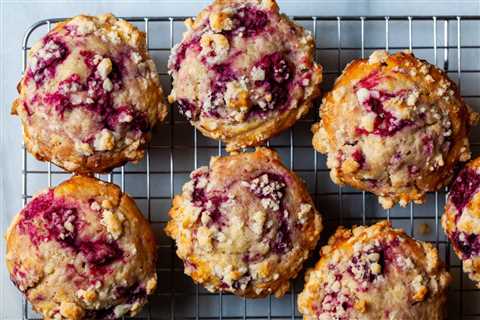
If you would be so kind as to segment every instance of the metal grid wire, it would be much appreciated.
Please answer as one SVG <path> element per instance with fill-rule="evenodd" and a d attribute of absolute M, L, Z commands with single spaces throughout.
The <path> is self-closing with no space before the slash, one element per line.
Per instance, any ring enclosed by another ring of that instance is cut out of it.
<path fill-rule="evenodd" d="M 137 319 L 300 319 L 296 304 L 297 294 L 303 289 L 303 273 L 293 281 L 291 291 L 282 299 L 269 298 L 250 300 L 236 297 L 230 294 L 212 294 L 195 284 L 183 274 L 182 263 L 176 258 L 174 243 L 165 237 L 163 230 L 171 200 L 187 179 L 190 171 L 208 163 L 209 156 L 225 154 L 222 143 L 204 138 L 175 110 L 171 110 L 168 120 L 156 129 L 143 162 L 136 165 L 128 164 L 98 178 L 119 184 L 123 190 L 131 194 L 150 222 L 157 236 L 159 247 L 159 289 Z M 324 89 L 328 89 L 346 64 L 353 58 L 366 57 L 375 49 L 399 50 L 410 49 L 417 55 L 444 69 L 461 88 L 465 99 L 475 110 L 480 111 L 480 38 L 477 33 L 480 28 L 480 16 L 458 17 L 454 16 L 420 17 L 411 16 L 393 17 L 376 16 L 368 17 L 304 16 L 291 18 L 311 31 L 316 41 L 316 60 L 324 66 Z M 430 193 L 426 204 L 382 210 L 373 195 L 346 187 L 338 187 L 330 181 L 324 157 L 317 154 L 311 147 L 310 125 L 318 120 L 318 108 L 314 107 L 308 116 L 301 120 L 291 129 L 268 142 L 269 146 L 277 150 L 289 167 L 305 180 L 324 219 L 325 227 L 322 237 L 322 245 L 338 225 L 368 224 L 383 219 L 389 219 L 397 227 L 401 227 L 418 239 L 435 243 L 455 280 L 449 292 L 449 319 L 480 319 L 480 307 L 477 303 L 480 293 L 461 271 L 461 263 L 452 252 L 439 224 L 447 191 Z M 185 17 L 125 17 L 147 33 L 147 48 L 157 64 L 164 89 L 167 93 L 172 85 L 165 67 L 170 49 L 180 38 Z M 50 163 L 46 164 L 34 160 L 23 147 L 22 193 L 23 205 L 41 188 L 55 185 L 70 175 Z M 61 17 L 36 22 L 26 32 L 22 48 L 24 71 L 27 64 L 27 52 L 34 41 L 46 33 Z M 23 319 L 40 319 L 39 315 L 33 312 L 27 301 L 23 300 Z M 473 133 L 474 156 L 480 144 L 480 132 Z M 317 255 L 306 265 L 311 266 Z"/>

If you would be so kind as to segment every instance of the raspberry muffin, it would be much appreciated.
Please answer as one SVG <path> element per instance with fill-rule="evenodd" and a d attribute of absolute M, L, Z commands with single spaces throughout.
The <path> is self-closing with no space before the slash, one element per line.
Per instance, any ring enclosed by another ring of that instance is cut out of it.
<path fill-rule="evenodd" d="M 447 290 L 451 277 L 440 260 L 436 249 L 430 244 L 420 242 L 408 237 L 401 229 L 393 229 L 386 220 L 369 227 L 356 227 L 350 231 L 340 227 L 321 252 L 322 256 L 314 268 L 307 272 L 305 288 L 298 298 L 298 306 L 305 319 L 334 320 L 372 319 L 433 320 L 443 320 L 445 315 L 444 306 L 447 296 Z"/>
<path fill-rule="evenodd" d="M 253 298 L 260 297 L 273 293 L 280 298 L 289 288 L 289 279 L 296 277 L 303 264 L 316 244 L 322 227 L 320 217 L 305 186 L 295 174 L 290 171 L 281 163 L 278 155 L 270 150 L 261 148 L 251 153 L 245 153 L 229 156 L 211 158 L 210 167 L 203 167 L 191 173 L 191 180 L 184 185 L 182 194 L 175 196 L 170 214 L 171 218 L 166 227 L 167 234 L 175 240 L 177 245 L 177 255 L 184 261 L 185 273 L 212 292 L 230 292 L 240 296 Z"/>
<path fill-rule="evenodd" d="M 147 301 L 147 296 L 153 293 L 157 282 L 155 265 L 156 257 L 156 247 L 153 233 L 132 199 L 121 192 L 117 186 L 93 178 L 76 176 L 54 188 L 44 191 L 35 196 L 15 218 L 6 235 L 7 247 L 7 265 L 12 281 L 25 295 L 36 311 L 41 313 L 45 319 L 115 319 L 127 314 L 135 315 Z"/>
<path fill-rule="evenodd" d="M 469 126 L 476 121 L 477 115 L 471 112 L 462 99 L 455 84 L 447 78 L 446 74 L 434 66 L 416 58 L 410 53 L 403 52 L 389 55 L 384 51 L 376 51 L 367 59 L 354 61 L 348 65 L 336 82 L 332 91 L 327 94 L 320 109 L 321 121 L 313 126 L 313 146 L 319 152 L 328 154 L 327 166 L 331 169 L 331 177 L 335 183 L 349 185 L 355 188 L 369 191 L 379 196 L 379 200 L 384 208 L 390 208 L 398 202 L 403 206 L 412 201 L 422 203 L 427 192 L 437 190 L 447 184 L 452 176 L 454 166 L 460 161 L 467 161 L 470 157 L 468 137 Z"/>
<path fill-rule="evenodd" d="M 467 164 L 467 165 L 459 174 L 452 184 L 449 193 L 444 215 L 442 217 L 442 224 L 456 254 L 463 262 L 463 269 L 473 281 L 477 281 L 477 286 L 480 287 L 480 189 L 480 158 L 476 158 Z"/>
<path fill-rule="evenodd" d="M 314 99 L 319 95 L 322 68 L 313 61 L 315 42 L 310 33 L 291 21 L 284 15 L 279 13 L 279 9 L 274 0 L 217 0 L 201 12 L 194 21 L 186 20 L 187 29 L 181 42 L 175 46 L 170 57 L 168 67 L 173 79 L 173 87 L 169 100 L 188 120 L 206 136 L 227 142 L 227 150 L 235 150 L 243 147 L 260 145 L 266 140 L 293 125 L 295 121 L 307 113 Z"/>
<path fill-rule="evenodd" d="M 24 139 L 27 150 L 40 160 L 50 161 L 69 171 L 82 173 L 93 172 L 106 172 L 129 161 L 137 161 L 143 158 L 145 146 L 149 139 L 151 128 L 166 116 L 166 107 L 156 68 L 153 61 L 148 55 L 145 44 L 145 34 L 126 21 L 116 18 L 109 14 L 95 17 L 81 16 L 59 23 L 29 51 L 28 65 L 23 78 L 18 86 L 19 96 L 13 103 L 12 113 L 18 115 L 22 122 Z"/>

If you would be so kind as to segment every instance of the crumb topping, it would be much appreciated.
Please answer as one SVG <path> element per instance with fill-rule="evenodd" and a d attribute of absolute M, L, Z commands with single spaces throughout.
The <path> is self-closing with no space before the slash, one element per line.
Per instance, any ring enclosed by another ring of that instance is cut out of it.
<path fill-rule="evenodd" d="M 317 236 L 318 220 L 316 211 L 310 202 L 289 188 L 298 188 L 296 181 L 274 162 L 269 162 L 264 171 L 263 157 L 251 162 L 243 160 L 239 163 L 237 157 L 244 157 L 248 155 L 242 154 L 233 156 L 217 158 L 211 161 L 210 167 L 202 167 L 191 173 L 191 181 L 183 185 L 183 193 L 174 200 L 174 207 L 170 212 L 172 219 L 166 227 L 167 234 L 176 240 L 178 247 L 178 255 L 184 262 L 186 273 L 201 283 L 210 291 L 227 291 L 249 296 L 263 296 L 269 293 L 283 294 L 288 286 L 288 272 L 283 265 L 298 264 L 308 257 L 308 249 Z M 306 235 L 312 233 L 311 228 L 315 228 L 314 235 Z M 230 170 L 235 167 L 235 172 Z"/>
<path fill-rule="evenodd" d="M 435 190 L 445 184 L 451 176 L 454 163 L 465 160 L 469 156 L 468 143 L 464 137 L 468 129 L 468 124 L 459 119 L 470 113 L 461 101 L 456 98 L 454 84 L 436 68 L 408 53 L 398 53 L 390 55 L 383 51 L 375 51 L 368 60 L 358 60 L 349 65 L 336 83 L 331 93 L 324 100 L 321 107 L 323 121 L 312 127 L 314 134 L 313 145 L 320 152 L 328 154 L 327 165 L 331 171 L 330 175 L 336 184 L 346 184 L 375 193 L 384 208 L 389 208 L 398 203 L 403 206 L 411 201 L 418 202 L 424 201 L 426 192 Z M 465 146 L 465 142 L 468 145 L 459 151 L 458 144 Z M 431 83 L 427 80 L 428 76 L 435 80 Z"/>
<path fill-rule="evenodd" d="M 299 310 L 305 318 L 342 320 L 375 317 L 385 312 L 396 313 L 399 318 L 409 315 L 403 312 L 414 304 L 423 311 L 433 307 L 432 312 L 442 312 L 442 305 L 432 306 L 445 300 L 447 286 L 450 278 L 448 273 L 439 261 L 437 252 L 428 244 L 424 244 L 408 238 L 402 230 L 392 229 L 385 221 L 369 227 L 356 227 L 352 231 L 339 228 L 334 236 L 329 240 L 328 245 L 322 248 L 321 257 L 315 268 L 308 271 L 304 291 L 298 296 Z"/>
<path fill-rule="evenodd" d="M 47 34 L 41 41 L 34 45 L 29 54 L 27 70 L 20 87 L 20 96 L 14 103 L 24 125 L 28 130 L 28 149 L 40 158 L 55 160 L 57 165 L 73 171 L 84 171 L 82 167 L 86 157 L 93 156 L 96 151 L 122 151 L 128 149 L 133 160 L 143 154 L 135 154 L 134 145 L 125 143 L 127 139 L 138 141 L 137 148 L 141 149 L 148 138 L 145 134 L 165 112 L 162 100 L 162 93 L 157 72 L 153 60 L 143 57 L 144 45 L 140 38 L 142 34 L 127 23 L 108 15 L 95 17 L 79 16 L 59 25 Z M 49 145 L 44 136 L 51 137 L 51 141 L 58 139 L 67 140 L 66 145 L 74 145 L 76 153 L 70 155 L 63 148 L 64 144 L 56 144 L 49 149 L 33 149 L 36 144 Z M 118 121 L 119 117 L 125 110 L 132 116 L 132 121 Z M 53 157 L 48 152 L 59 154 L 67 154 L 68 159 Z M 105 153 L 101 155 L 108 158 L 109 154 Z"/>
<path fill-rule="evenodd" d="M 173 88 L 168 100 L 189 120 L 207 136 L 227 141 L 232 149 L 256 144 L 268 138 L 272 133 L 265 132 L 270 128 L 280 131 L 302 115 L 310 105 L 311 100 L 318 95 L 318 84 L 321 80 L 321 68 L 313 62 L 312 44 L 314 40 L 311 34 L 289 21 L 287 17 L 280 14 L 274 1 L 266 0 L 259 2 L 250 2 L 217 3 L 205 8 L 195 21 L 186 20 L 187 30 L 183 36 L 183 40 L 172 49 L 168 65 L 169 72 L 173 79 Z M 251 134 L 250 142 L 234 144 L 233 140 L 241 140 Z M 265 126 L 278 116 L 282 117 L 276 126 Z"/>

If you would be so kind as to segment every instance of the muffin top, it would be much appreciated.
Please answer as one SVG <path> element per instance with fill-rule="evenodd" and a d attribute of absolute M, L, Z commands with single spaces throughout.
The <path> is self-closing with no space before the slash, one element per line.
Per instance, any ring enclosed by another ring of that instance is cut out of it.
<path fill-rule="evenodd" d="M 98 16 L 78 16 L 60 23 L 30 49 L 28 59 L 28 65 L 23 78 L 18 86 L 20 95 L 13 104 L 12 113 L 18 114 L 22 122 L 25 142 L 28 151 L 41 160 L 49 160 L 69 171 L 82 172 L 105 172 L 130 160 L 137 161 L 143 157 L 144 147 L 149 138 L 149 132 L 158 120 L 162 120 L 166 115 L 166 106 L 155 65 L 148 55 L 145 44 L 145 34 L 126 21 L 116 18 L 110 14 Z"/>
<path fill-rule="evenodd" d="M 426 192 L 436 190 L 446 184 L 452 176 L 454 166 L 460 161 L 467 161 L 470 156 L 468 132 L 471 123 L 475 122 L 477 115 L 470 111 L 463 101 L 455 84 L 441 71 L 431 64 L 416 58 L 410 53 L 401 52 L 389 55 L 384 51 L 375 51 L 369 59 L 355 60 L 347 66 L 336 82 L 332 91 L 327 94 L 320 109 L 321 122 L 313 126 L 313 146 L 320 152 L 328 154 L 327 166 L 331 169 L 331 176 L 335 183 L 351 185 L 356 188 L 369 191 L 378 195 L 384 208 L 389 208 L 399 201 L 402 206 L 411 201 L 422 202 Z"/>
<path fill-rule="evenodd" d="M 154 236 L 147 222 L 137 208 L 133 200 L 121 192 L 117 186 L 92 178 L 76 176 L 54 188 L 44 191 L 35 196 L 15 218 L 7 233 L 7 265 L 12 281 L 24 293 L 34 309 L 42 314 L 45 319 L 108 319 L 117 318 L 125 314 L 135 315 L 147 301 L 147 296 L 154 291 L 157 281 L 155 265 L 156 257 L 156 249 Z"/>
<path fill-rule="evenodd" d="M 386 220 L 369 227 L 362 226 L 347 230 L 342 227 L 330 238 L 328 245 L 322 248 L 321 257 L 315 267 L 307 272 L 304 290 L 298 297 L 298 306 L 305 319 L 332 319 L 337 320 L 366 319 L 443 320 L 447 289 L 451 277 L 438 257 L 438 252 L 431 244 L 419 242 L 409 237 L 401 229 L 393 229 Z"/>
<path fill-rule="evenodd" d="M 184 185 L 182 194 L 175 197 L 173 207 L 170 212 L 171 219 L 166 228 L 167 234 L 176 240 L 178 256 L 184 261 L 185 273 L 211 291 L 222 291 L 248 297 L 263 297 L 270 293 L 281 296 L 289 289 L 289 279 L 295 277 L 317 242 L 321 229 L 321 219 L 304 185 L 296 175 L 283 166 L 277 154 L 267 149 L 261 148 L 251 153 L 245 153 L 212 159 L 209 167 L 203 167 L 191 173 L 191 180 Z"/>
<path fill-rule="evenodd" d="M 182 41 L 173 48 L 169 63 L 169 71 L 173 78 L 173 87 L 169 99 L 189 121 L 204 134 L 210 137 L 226 141 L 228 150 L 235 150 L 243 147 L 261 144 L 270 137 L 291 126 L 294 122 L 308 111 L 312 100 L 319 95 L 319 85 L 322 79 L 322 69 L 313 61 L 315 44 L 312 35 L 280 13 L 274 0 L 217 0 L 201 12 L 194 21 L 186 20 L 187 28 Z"/>

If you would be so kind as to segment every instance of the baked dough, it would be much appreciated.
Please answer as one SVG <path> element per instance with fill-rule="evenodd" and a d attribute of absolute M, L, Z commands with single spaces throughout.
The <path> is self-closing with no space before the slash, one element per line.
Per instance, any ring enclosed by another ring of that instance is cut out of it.
<path fill-rule="evenodd" d="M 387 221 L 382 221 L 370 227 L 362 226 L 348 230 L 340 227 L 321 251 L 321 257 L 315 267 L 307 272 L 305 288 L 298 298 L 298 307 L 305 320 L 381 320 L 399 319 L 406 320 L 443 320 L 446 313 L 444 309 L 447 296 L 447 286 L 451 281 L 451 277 L 440 260 L 437 250 L 430 244 L 416 241 L 408 236 L 400 229 L 393 229 Z"/>
<path fill-rule="evenodd" d="M 155 289 L 157 284 L 156 265 L 156 247 L 153 232 L 132 199 L 116 186 L 93 178 L 76 176 L 51 189 L 46 190 L 35 196 L 15 218 L 6 235 L 7 247 L 6 260 L 11 279 L 32 305 L 34 310 L 42 314 L 45 320 L 115 319 L 125 315 L 133 315 L 137 314 Z"/>
<path fill-rule="evenodd" d="M 145 34 L 129 23 L 110 14 L 97 16 L 79 16 L 59 23 L 29 51 L 28 66 L 24 76 L 18 86 L 19 96 L 13 103 L 12 113 L 19 116 L 22 122 L 24 139 L 27 150 L 38 159 L 42 161 L 49 161 L 69 171 L 81 173 L 106 172 L 129 161 L 138 161 L 143 158 L 145 145 L 149 141 L 151 128 L 166 117 L 167 110 L 155 65 L 147 53 L 145 42 Z"/>
<path fill-rule="evenodd" d="M 300 118 L 307 113 L 314 99 L 319 96 L 322 77 L 322 68 L 314 62 L 315 41 L 310 33 L 281 14 L 275 0 L 217 0 L 201 12 L 194 21 L 186 20 L 187 29 L 181 42 L 175 46 L 169 60 L 169 71 L 173 78 L 173 88 L 168 100 L 197 128 L 206 136 L 226 142 L 228 151 L 262 144 L 271 137 L 290 127 Z"/>
<path fill-rule="evenodd" d="M 183 260 L 186 274 L 212 292 L 230 292 L 237 295 L 251 298 L 262 297 L 272 293 L 280 298 L 289 288 L 289 280 L 295 277 L 317 242 L 322 228 L 321 219 L 305 186 L 298 177 L 284 166 L 276 153 L 268 149 L 261 148 L 254 152 L 211 158 L 210 167 L 203 167 L 191 173 L 191 180 L 184 185 L 182 193 L 174 198 L 173 207 L 170 212 L 171 219 L 166 226 L 166 233 L 176 241 L 178 257 Z"/>
<path fill-rule="evenodd" d="M 316 150 L 328 155 L 327 165 L 332 179 L 335 183 L 349 185 L 361 190 L 367 190 L 379 196 L 379 201 L 385 209 L 390 208 L 398 202 L 403 206 L 410 202 L 422 203 L 427 192 L 437 190 L 446 185 L 452 177 L 455 165 L 470 158 L 468 135 L 470 125 L 476 121 L 478 115 L 470 111 L 463 101 L 455 84 L 439 69 L 407 52 L 401 52 L 389 55 L 384 51 L 376 51 L 367 59 L 355 60 L 347 66 L 323 101 L 320 111 L 321 121 L 311 128 L 314 133 L 313 145 Z"/>

